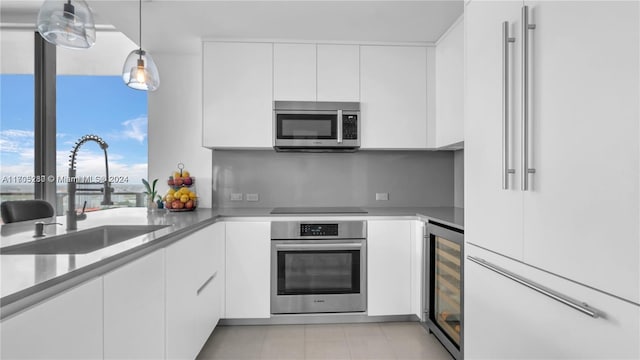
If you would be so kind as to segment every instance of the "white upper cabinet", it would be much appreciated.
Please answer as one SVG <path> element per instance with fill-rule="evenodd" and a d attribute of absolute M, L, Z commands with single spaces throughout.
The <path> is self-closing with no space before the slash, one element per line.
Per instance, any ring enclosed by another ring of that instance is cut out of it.
<path fill-rule="evenodd" d="M 360 52 L 358 45 L 341 45 L 317 44 L 317 101 L 341 101 L 356 102 L 360 101 L 360 85 L 359 60 Z"/>
<path fill-rule="evenodd" d="M 274 44 L 274 100 L 288 101 L 359 101 L 359 45 L 289 44 Z"/>
<path fill-rule="evenodd" d="M 273 45 L 269 43 L 247 43 L 205 42 L 203 46 L 203 146 L 214 148 L 272 148 L 272 143 L 273 59 Z"/>
<path fill-rule="evenodd" d="M 273 64 L 274 100 L 306 101 L 316 101 L 316 44 L 274 44 Z"/>
<path fill-rule="evenodd" d="M 464 78 L 463 74 L 464 68 L 464 26 L 463 21 L 458 21 L 438 42 L 435 50 L 436 54 L 436 87 L 435 92 L 436 104 L 435 109 L 436 113 L 435 146 L 439 148 L 454 145 L 460 146 L 464 138 Z"/>
<path fill-rule="evenodd" d="M 423 149 L 427 147 L 427 49 L 423 47 L 385 46 L 360 46 L 360 69 L 362 130 L 361 148 L 366 149 Z"/>
<path fill-rule="evenodd" d="M 562 276 L 640 304 L 640 229 L 637 222 L 640 217 L 640 136 L 638 107 L 640 67 L 638 34 L 640 30 L 640 15 L 637 2 L 527 2 L 530 21 L 536 28 L 529 30 L 528 63 L 529 82 L 526 87 L 522 80 L 524 62 L 522 56 L 522 3 L 473 1 L 467 4 L 465 13 L 467 85 L 465 119 L 465 234 L 468 241 Z M 515 41 L 507 45 L 509 52 L 508 102 L 503 102 L 502 83 L 502 21 L 508 21 L 509 34 Z M 502 190 L 503 164 L 502 104 L 508 104 L 507 167 L 515 173 L 508 176 L 509 190 Z M 528 89 L 528 127 L 523 127 L 522 90 Z M 522 174 L 527 173 L 528 189 L 522 190 Z M 529 170 L 525 170 L 522 159 L 527 159 Z M 521 146 L 523 138 L 528 140 L 528 147 Z"/>

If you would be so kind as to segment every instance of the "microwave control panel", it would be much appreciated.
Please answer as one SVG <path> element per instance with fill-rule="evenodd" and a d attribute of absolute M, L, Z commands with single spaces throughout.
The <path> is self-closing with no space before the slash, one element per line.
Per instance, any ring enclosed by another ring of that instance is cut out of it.
<path fill-rule="evenodd" d="M 300 236 L 338 236 L 338 224 L 300 224 Z"/>
<path fill-rule="evenodd" d="M 358 140 L 357 115 L 343 115 L 343 138 L 346 140 Z"/>

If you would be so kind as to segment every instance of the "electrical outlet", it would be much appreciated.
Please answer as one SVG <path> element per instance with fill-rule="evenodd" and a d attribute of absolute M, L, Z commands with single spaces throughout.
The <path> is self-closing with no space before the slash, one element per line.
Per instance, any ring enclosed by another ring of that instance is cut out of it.
<path fill-rule="evenodd" d="M 389 193 L 376 193 L 376 201 L 388 201 L 389 199 Z"/>
<path fill-rule="evenodd" d="M 259 194 L 257 193 L 247 193 L 246 196 L 246 201 L 253 202 L 255 202 L 259 201 Z"/>
<path fill-rule="evenodd" d="M 243 199 L 243 194 L 241 193 L 231 193 L 230 198 L 231 201 L 242 201 Z"/>

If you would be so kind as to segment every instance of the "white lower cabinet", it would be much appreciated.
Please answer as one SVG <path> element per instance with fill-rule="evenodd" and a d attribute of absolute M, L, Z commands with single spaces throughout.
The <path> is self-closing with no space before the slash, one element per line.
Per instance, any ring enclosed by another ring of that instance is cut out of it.
<path fill-rule="evenodd" d="M 171 245 L 165 249 L 166 275 L 166 326 L 165 330 L 166 338 L 165 343 L 167 359 L 194 359 L 197 355 L 212 331 L 218 318 L 220 310 L 220 303 L 215 299 L 216 289 L 224 271 L 224 264 L 217 260 L 220 256 L 214 252 L 220 249 L 220 242 L 224 242 L 224 223 L 217 223 L 198 231 Z"/>
<path fill-rule="evenodd" d="M 165 326 L 164 301 L 164 250 L 158 250 L 104 275 L 104 359 L 159 359 L 164 357 L 164 330 Z"/>
<path fill-rule="evenodd" d="M 386 315 L 399 315 L 410 314 L 412 309 L 411 294 L 411 237 L 412 221 L 405 220 L 401 221 L 381 220 L 379 221 L 367 221 L 367 281 L 368 287 L 367 304 L 367 312 L 369 316 Z"/>
<path fill-rule="evenodd" d="M 593 318 L 469 260 L 465 260 L 465 359 L 519 359 L 523 358 L 542 359 L 640 359 L 640 307 L 603 293 L 468 244 L 466 248 L 467 255 L 477 257 L 585 304 L 604 313 L 600 318 Z"/>
<path fill-rule="evenodd" d="M 226 263 L 225 318 L 235 319 L 244 318 L 270 318 L 270 222 L 226 222 Z"/>
<path fill-rule="evenodd" d="M 411 248 L 411 257 L 410 261 L 411 265 L 411 314 L 415 314 L 421 320 L 423 315 L 422 304 L 422 289 L 424 281 L 423 278 L 423 251 L 425 231 L 425 223 L 421 221 L 411 221 L 411 238 L 410 242 Z"/>
<path fill-rule="evenodd" d="M 46 301 L 4 320 L 0 324 L 1 341 L 0 352 L 2 359 L 98 359 L 103 357 L 103 305 L 102 276 L 64 292 Z"/>
<path fill-rule="evenodd" d="M 200 340 L 203 345 L 217 324 L 223 313 L 224 300 L 225 258 L 225 223 L 216 223 L 207 230 L 207 240 L 201 246 L 205 260 L 201 262 L 202 270 L 199 272 L 207 278 L 200 277 L 201 283 L 197 291 L 197 296 L 198 300 L 197 305 L 199 315 L 197 318 L 197 331 L 200 336 Z"/>

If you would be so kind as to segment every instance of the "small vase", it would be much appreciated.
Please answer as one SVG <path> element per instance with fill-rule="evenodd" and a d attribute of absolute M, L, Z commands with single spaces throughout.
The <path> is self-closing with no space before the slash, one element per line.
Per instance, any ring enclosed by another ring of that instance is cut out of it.
<path fill-rule="evenodd" d="M 151 200 L 147 202 L 147 211 L 149 212 L 156 211 L 158 209 L 158 205 L 155 201 Z"/>

